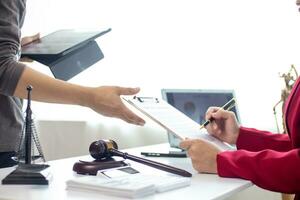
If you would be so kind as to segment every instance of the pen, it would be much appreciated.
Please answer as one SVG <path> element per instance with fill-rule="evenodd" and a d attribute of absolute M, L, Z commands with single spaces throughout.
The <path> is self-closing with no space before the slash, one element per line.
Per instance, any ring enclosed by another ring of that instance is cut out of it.
<path fill-rule="evenodd" d="M 215 112 L 217 112 L 222 109 L 224 110 L 228 110 L 232 109 L 235 105 L 235 98 L 233 98 L 230 100 L 224 105 L 219 109 Z M 203 128 L 211 122 L 211 120 L 208 120 L 204 122 L 200 127 L 201 130 Z"/>

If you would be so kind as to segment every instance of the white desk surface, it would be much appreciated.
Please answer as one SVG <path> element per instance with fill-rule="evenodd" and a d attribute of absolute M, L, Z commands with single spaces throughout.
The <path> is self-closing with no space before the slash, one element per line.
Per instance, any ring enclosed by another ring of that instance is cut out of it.
<path fill-rule="evenodd" d="M 44 200 L 59 200 L 66 199 L 70 200 L 103 199 L 123 199 L 121 198 L 112 196 L 108 196 L 93 192 L 83 192 L 66 190 L 66 181 L 77 176 L 79 176 L 72 171 L 73 164 L 80 159 L 81 160 L 91 160 L 90 156 L 84 156 L 58 160 L 49 162 L 51 166 L 51 171 L 53 178 L 48 186 L 30 185 L 0 185 L 0 199 L 11 200 L 9 199 Z M 191 200 L 224 199 L 253 185 L 251 182 L 242 179 L 222 178 L 217 175 L 205 174 L 200 174 L 194 171 L 189 158 L 152 158 L 151 159 L 181 168 L 193 173 L 191 186 L 175 190 L 144 197 L 143 200 L 158 200 L 156 199 L 165 200 L 184 200 L 186 199 Z M 136 148 L 131 149 L 127 149 L 127 152 L 132 154 L 139 155 L 141 151 L 155 151 L 168 148 L 168 144 L 158 144 L 160 145 L 155 145 Z M 130 162 L 133 168 L 137 169 L 146 173 L 159 174 L 163 172 L 147 166 L 138 164 L 134 162 Z M 1 180 L 10 172 L 15 168 L 5 168 L 0 170 L 0 178 Z"/>

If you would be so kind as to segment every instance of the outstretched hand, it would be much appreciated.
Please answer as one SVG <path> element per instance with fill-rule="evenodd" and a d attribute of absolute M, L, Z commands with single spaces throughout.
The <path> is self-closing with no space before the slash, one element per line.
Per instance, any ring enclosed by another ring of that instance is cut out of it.
<path fill-rule="evenodd" d="M 128 109 L 122 101 L 120 97 L 120 95 L 133 95 L 137 94 L 140 90 L 139 88 L 129 88 L 114 86 L 104 86 L 100 87 L 94 88 L 91 91 L 91 96 L 92 98 L 88 100 L 90 102 L 87 106 L 91 108 L 95 111 L 105 116 L 110 117 L 114 117 L 119 118 L 129 123 L 135 124 L 137 125 L 141 125 L 141 126 L 145 124 L 145 121 L 141 118 Z"/>

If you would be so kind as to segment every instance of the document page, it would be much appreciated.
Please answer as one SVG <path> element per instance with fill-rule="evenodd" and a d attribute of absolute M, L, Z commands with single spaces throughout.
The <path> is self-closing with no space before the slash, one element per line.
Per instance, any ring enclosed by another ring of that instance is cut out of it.
<path fill-rule="evenodd" d="M 68 190 L 75 190 L 91 192 L 97 192 L 103 194 L 123 197 L 132 198 L 139 198 L 156 193 L 160 193 L 172 190 L 175 190 L 183 187 L 187 187 L 191 185 L 191 178 L 182 177 L 174 175 L 148 175 L 140 173 L 135 174 L 125 175 L 121 176 L 112 178 L 106 178 L 97 176 L 93 176 L 77 177 L 67 181 L 66 184 Z"/>
<path fill-rule="evenodd" d="M 201 138 L 211 142 L 220 147 L 221 149 L 226 150 L 234 149 L 233 147 L 208 134 L 205 129 L 200 130 L 200 125 L 198 124 L 183 113 L 165 101 L 159 98 L 151 97 L 141 97 L 127 98 L 123 97 L 123 99 L 154 121 L 160 125 L 169 132 L 173 134 L 182 140 L 186 138 Z"/>

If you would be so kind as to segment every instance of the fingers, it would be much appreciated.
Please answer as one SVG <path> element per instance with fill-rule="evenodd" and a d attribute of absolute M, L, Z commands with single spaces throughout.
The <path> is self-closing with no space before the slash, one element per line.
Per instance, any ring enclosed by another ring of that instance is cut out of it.
<path fill-rule="evenodd" d="M 127 88 L 123 87 L 116 87 L 117 91 L 119 95 L 132 95 L 137 94 L 140 90 L 140 88 L 136 87 L 137 88 L 133 88 L 125 87 Z"/>
<path fill-rule="evenodd" d="M 221 109 L 218 111 L 211 114 L 212 118 L 217 119 L 227 119 L 231 116 L 231 112 L 230 111 L 226 111 L 226 110 Z"/>
<path fill-rule="evenodd" d="M 128 108 L 126 107 L 124 103 L 121 102 L 119 109 L 120 117 L 120 118 L 129 123 L 130 123 L 142 126 L 145 124 L 145 121 L 141 118 L 138 116 Z"/>
<path fill-rule="evenodd" d="M 186 150 L 187 151 L 187 155 L 193 160 L 193 159 L 198 157 L 199 155 L 199 154 L 203 153 L 203 149 L 205 152 L 205 146 L 207 146 L 207 141 L 205 141 L 201 139 L 189 139 L 182 141 L 179 145 L 181 148 Z"/>
<path fill-rule="evenodd" d="M 216 161 L 216 155 L 221 151 L 216 146 L 209 142 L 202 139 L 189 139 L 185 140 L 180 143 L 180 147 L 185 149 L 187 150 L 187 154 L 190 158 L 192 162 L 193 168 L 197 170 L 198 172 L 215 173 L 217 172 Z"/>
<path fill-rule="evenodd" d="M 225 110 L 221 109 L 218 107 L 211 107 L 207 110 L 206 115 L 206 120 L 215 119 L 228 119 L 232 114 L 232 112 L 230 111 Z"/>
<path fill-rule="evenodd" d="M 22 57 L 22 59 L 21 57 L 19 61 L 21 62 L 25 62 L 29 63 L 34 61 L 28 57 Z"/>
<path fill-rule="evenodd" d="M 40 33 L 38 33 L 32 36 L 25 37 L 21 39 L 21 46 L 23 46 L 32 42 L 39 39 L 40 37 Z"/>
<path fill-rule="evenodd" d="M 209 107 L 206 113 L 206 117 L 205 115 L 206 120 L 210 120 L 212 118 L 212 114 L 216 112 L 221 108 L 219 107 Z"/>
<path fill-rule="evenodd" d="M 222 131 L 218 124 L 213 121 L 213 122 L 206 126 L 207 132 L 216 137 L 220 139 L 221 138 L 219 138 L 222 133 Z"/>
<path fill-rule="evenodd" d="M 212 135 L 215 135 L 214 126 L 213 128 L 212 123 L 211 123 L 206 126 L 205 127 L 208 133 Z"/>
<path fill-rule="evenodd" d="M 190 150 L 188 149 L 192 148 L 190 147 L 197 143 L 198 144 L 202 144 L 200 143 L 206 142 L 201 139 L 187 139 L 182 141 L 181 141 L 179 145 L 182 149 Z"/>
<path fill-rule="evenodd" d="M 123 104 L 122 107 L 123 105 L 122 119 L 129 123 L 130 123 L 143 126 L 145 123 L 145 121 L 141 118 L 135 114 L 130 110 Z M 122 87 L 116 86 L 117 94 L 120 95 L 132 95 L 137 94 L 140 90 L 140 88 L 136 88 Z"/>
<path fill-rule="evenodd" d="M 192 141 L 193 140 L 188 139 L 184 140 L 179 144 L 180 148 L 185 149 L 190 149 L 188 148 L 192 145 Z"/>
<path fill-rule="evenodd" d="M 122 117 L 122 119 L 129 123 L 130 123 L 142 126 L 145 124 L 145 121 L 141 118 L 128 109 L 125 105 L 124 108 L 125 106 L 124 111 Z"/>

